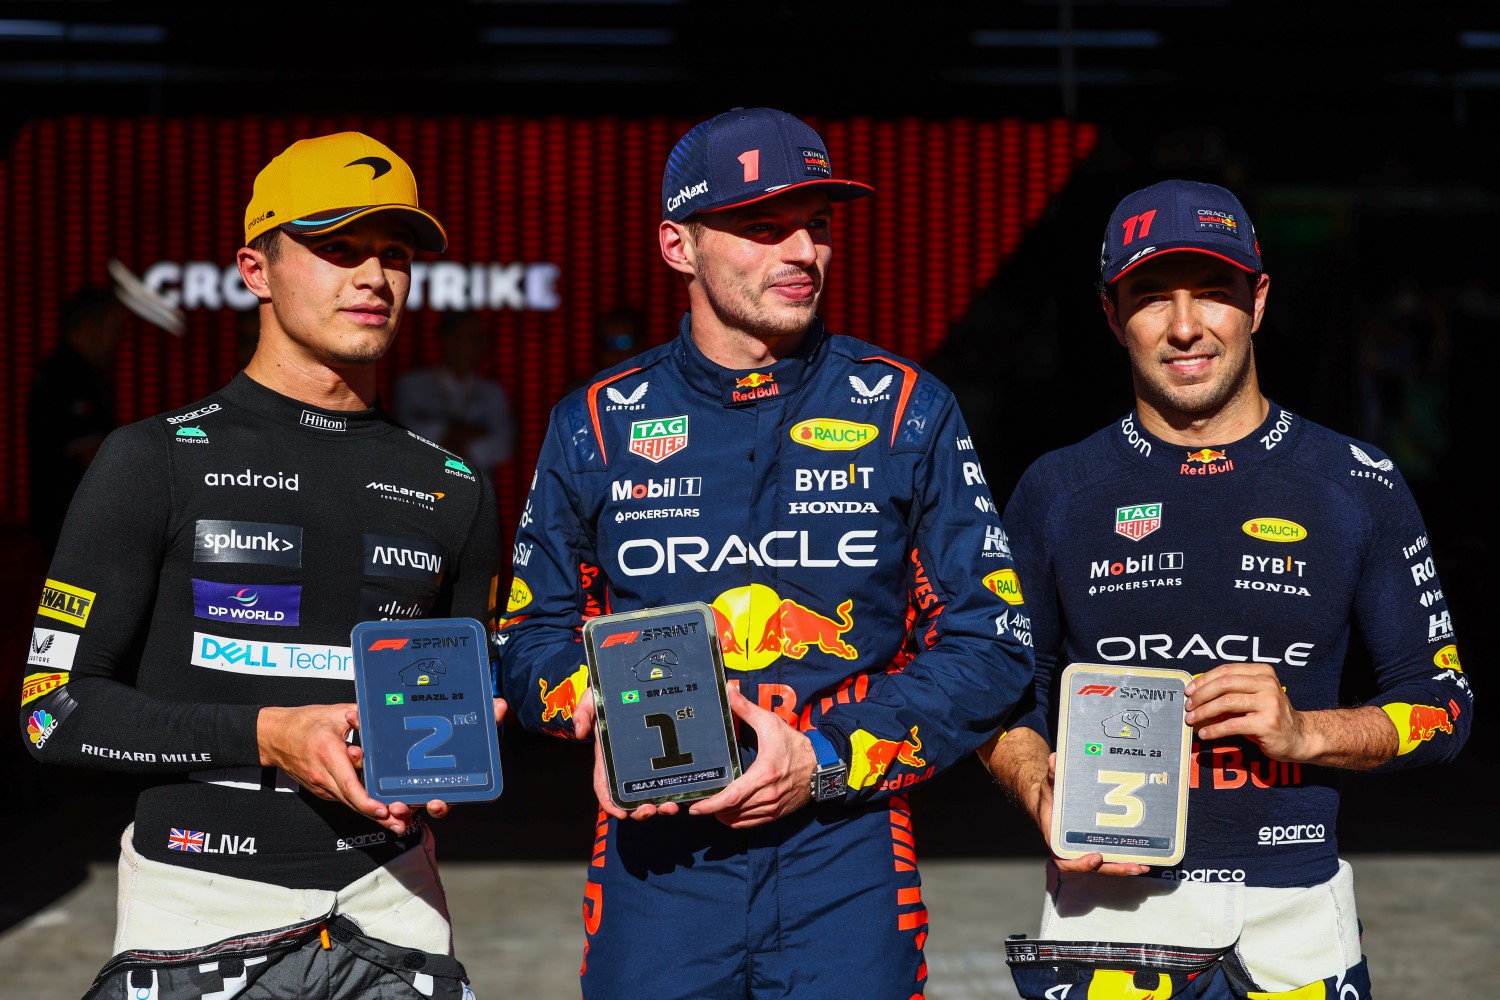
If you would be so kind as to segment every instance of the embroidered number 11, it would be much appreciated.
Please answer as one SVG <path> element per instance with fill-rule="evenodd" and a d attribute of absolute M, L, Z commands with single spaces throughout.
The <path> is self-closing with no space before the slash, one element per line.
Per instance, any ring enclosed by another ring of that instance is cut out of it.
<path fill-rule="evenodd" d="M 1127 219 L 1123 224 L 1125 233 L 1122 245 L 1129 245 L 1135 237 L 1137 224 L 1140 226 L 1139 236 L 1144 239 L 1148 237 L 1150 227 L 1157 210 L 1154 209 Z"/>

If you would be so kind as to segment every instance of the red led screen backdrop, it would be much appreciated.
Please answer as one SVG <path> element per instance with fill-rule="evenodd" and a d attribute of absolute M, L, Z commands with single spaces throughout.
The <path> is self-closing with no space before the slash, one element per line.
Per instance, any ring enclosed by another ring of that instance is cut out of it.
<path fill-rule="evenodd" d="M 417 173 L 423 205 L 444 222 L 452 240 L 447 254 L 418 262 L 406 324 L 381 373 L 383 390 L 400 371 L 434 362 L 436 324 L 448 309 L 478 310 L 495 341 L 486 365 L 512 398 L 518 429 L 516 459 L 496 475 L 504 532 L 508 535 L 525 493 L 550 407 L 565 388 L 593 372 L 593 323 L 602 313 L 629 307 L 644 314 L 647 346 L 671 337 L 686 300 L 679 278 L 661 262 L 656 244 L 661 168 L 672 143 L 695 122 L 675 119 L 363 118 L 114 119 L 69 117 L 28 124 L 0 165 L 0 207 L 13 249 L 0 258 L 0 297 L 9 312 L 0 352 L 0 523 L 23 523 L 28 509 L 25 404 L 35 368 L 56 343 L 61 302 L 83 287 L 106 285 L 112 257 L 186 314 L 186 330 L 174 337 L 132 315 L 117 359 L 116 408 L 123 423 L 183 404 L 214 390 L 234 373 L 236 318 L 255 304 L 233 270 L 246 204 L 257 168 L 298 138 L 351 129 L 373 134 L 402 154 Z M 1067 121 L 857 119 L 812 121 L 826 140 L 837 174 L 872 182 L 876 197 L 838 208 L 833 265 L 821 312 L 834 331 L 859 336 L 921 361 L 931 354 L 1094 144 L 1094 127 Z"/>

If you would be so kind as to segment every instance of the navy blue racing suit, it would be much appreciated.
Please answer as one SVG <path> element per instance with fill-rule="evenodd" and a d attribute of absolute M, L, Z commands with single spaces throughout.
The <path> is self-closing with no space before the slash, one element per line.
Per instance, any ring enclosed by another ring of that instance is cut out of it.
<path fill-rule="evenodd" d="M 1301 711 L 1336 708 L 1352 629 L 1356 622 L 1371 656 L 1378 694 L 1367 703 L 1384 708 L 1400 736 L 1398 752 L 1383 770 L 1450 760 L 1464 744 L 1472 721 L 1472 694 L 1460 666 L 1454 630 L 1422 518 L 1400 474 L 1380 451 L 1271 405 L 1263 424 L 1241 441 L 1192 450 L 1153 437 L 1132 414 L 1079 443 L 1044 456 L 1026 471 L 1004 513 L 1036 628 L 1036 707 L 1015 724 L 1052 738 L 1061 669 L 1073 662 L 1175 667 L 1197 675 L 1226 662 L 1270 663 L 1294 708 Z M 1326 884 L 1340 869 L 1335 834 L 1338 771 L 1269 758 L 1249 739 L 1193 740 L 1186 855 L 1176 866 L 1155 868 L 1141 879 L 1288 889 Z"/>
<path fill-rule="evenodd" d="M 573 710 L 588 688 L 579 628 L 591 616 L 697 600 L 713 606 L 727 672 L 747 698 L 805 731 L 817 727 L 850 766 L 845 800 L 811 805 L 773 823 L 737 832 L 710 818 L 679 816 L 618 825 L 601 819 L 586 891 L 585 995 L 599 997 L 646 989 L 653 996 L 909 997 L 923 992 L 926 925 L 906 792 L 977 749 L 1031 683 L 1029 623 L 1003 531 L 954 398 L 945 386 L 906 360 L 814 324 L 799 352 L 766 368 L 732 372 L 710 362 L 694 345 L 687 316 L 676 339 L 603 374 L 555 407 L 517 537 L 507 622 L 498 633 L 506 694 L 525 725 L 571 738 Z"/>

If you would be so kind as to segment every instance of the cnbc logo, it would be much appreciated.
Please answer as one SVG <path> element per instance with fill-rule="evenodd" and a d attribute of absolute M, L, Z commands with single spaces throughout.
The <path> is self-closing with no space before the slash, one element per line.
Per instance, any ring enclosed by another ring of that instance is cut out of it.
<path fill-rule="evenodd" d="M 625 704 L 633 704 L 639 702 L 640 697 L 639 690 L 630 690 L 621 693 L 621 701 Z"/>
<path fill-rule="evenodd" d="M 1094 756 L 1098 756 L 1102 754 L 1102 745 L 1098 743 L 1087 743 L 1084 748 L 1086 755 Z"/>
<path fill-rule="evenodd" d="M 404 704 L 404 693 L 387 693 L 385 696 L 385 704 L 389 706 L 400 705 Z"/>

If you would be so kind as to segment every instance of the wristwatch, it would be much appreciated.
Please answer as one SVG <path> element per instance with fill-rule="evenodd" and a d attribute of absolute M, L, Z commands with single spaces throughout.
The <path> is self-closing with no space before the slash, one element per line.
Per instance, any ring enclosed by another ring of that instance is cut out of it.
<path fill-rule="evenodd" d="M 806 734 L 816 754 L 817 764 L 812 776 L 810 789 L 813 800 L 820 802 L 844 799 L 848 766 L 839 757 L 832 743 L 817 729 L 809 729 Z"/>

